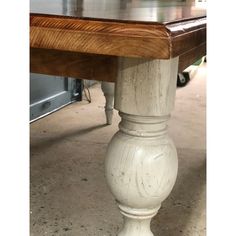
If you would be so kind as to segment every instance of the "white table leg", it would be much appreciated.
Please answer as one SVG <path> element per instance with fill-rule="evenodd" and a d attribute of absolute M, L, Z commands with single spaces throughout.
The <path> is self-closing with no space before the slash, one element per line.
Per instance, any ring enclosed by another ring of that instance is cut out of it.
<path fill-rule="evenodd" d="M 105 165 L 106 176 L 109 187 L 116 200 L 120 210 L 124 217 L 124 228 L 119 232 L 118 236 L 153 236 L 150 227 L 150 222 L 152 217 L 157 214 L 163 200 L 165 200 L 170 193 L 174 185 L 177 175 L 178 163 L 176 149 L 172 141 L 167 133 L 167 122 L 174 105 L 178 64 L 178 58 L 167 60 L 151 60 L 131 58 L 120 58 L 118 77 L 116 85 L 115 102 L 115 107 L 118 111 L 122 119 L 119 125 L 119 130 L 113 137 L 109 144 L 106 156 Z"/>
<path fill-rule="evenodd" d="M 106 102 L 105 106 L 106 122 L 108 125 L 112 124 L 113 112 L 114 94 L 114 86 L 115 86 L 113 82 L 108 82 L 102 81 L 101 86 L 103 92 L 105 97 Z"/>

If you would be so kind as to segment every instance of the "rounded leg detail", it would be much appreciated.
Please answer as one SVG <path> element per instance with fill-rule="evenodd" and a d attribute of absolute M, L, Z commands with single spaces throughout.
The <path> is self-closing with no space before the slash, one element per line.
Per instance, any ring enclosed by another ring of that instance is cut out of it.
<path fill-rule="evenodd" d="M 114 83 L 110 82 L 104 82 L 104 80 L 101 84 L 101 87 L 105 97 L 106 102 L 105 106 L 106 122 L 108 125 L 112 124 L 113 113 L 114 99 Z"/>
<path fill-rule="evenodd" d="M 178 166 L 177 154 L 174 144 L 167 134 L 166 123 L 167 117 L 142 117 L 120 113 L 122 120 L 119 126 L 120 130 L 113 137 L 108 147 L 105 163 L 106 178 L 111 191 L 115 197 L 121 212 L 124 217 L 124 227 L 118 236 L 154 236 L 150 230 L 150 223 L 151 219 L 158 211 L 162 202 L 167 198 L 173 187 L 176 179 Z"/>

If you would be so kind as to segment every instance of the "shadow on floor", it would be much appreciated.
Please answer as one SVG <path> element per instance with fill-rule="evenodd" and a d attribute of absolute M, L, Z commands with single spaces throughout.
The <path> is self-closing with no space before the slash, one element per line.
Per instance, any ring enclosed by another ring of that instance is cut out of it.
<path fill-rule="evenodd" d="M 33 137 L 30 143 L 30 149 L 36 151 L 49 148 L 50 147 L 55 144 L 57 144 L 66 140 L 66 139 L 75 138 L 73 137 L 84 135 L 96 130 L 107 126 L 107 124 L 100 124 L 102 125 L 98 125 L 86 128 L 86 129 L 63 132 L 63 134 L 57 134 L 54 136 L 47 137 L 43 138 L 41 136 L 40 140 L 37 140 L 34 142 L 35 137 L 34 139 Z"/>

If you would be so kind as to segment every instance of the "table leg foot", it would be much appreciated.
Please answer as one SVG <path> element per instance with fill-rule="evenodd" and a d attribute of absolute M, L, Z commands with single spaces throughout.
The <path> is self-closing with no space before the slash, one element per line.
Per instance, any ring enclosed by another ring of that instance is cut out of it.
<path fill-rule="evenodd" d="M 110 125 L 112 124 L 113 112 L 114 94 L 114 83 L 110 82 L 104 82 L 104 80 L 101 84 L 101 87 L 105 97 L 106 102 L 105 107 L 106 122 L 109 126 Z"/>
<path fill-rule="evenodd" d="M 119 232 L 118 236 L 135 236 L 139 235 L 144 236 L 153 236 L 153 234 L 150 230 L 150 224 L 151 218 L 149 219 L 134 219 L 126 217 L 125 218 L 125 222 L 124 227 L 121 232 Z"/>

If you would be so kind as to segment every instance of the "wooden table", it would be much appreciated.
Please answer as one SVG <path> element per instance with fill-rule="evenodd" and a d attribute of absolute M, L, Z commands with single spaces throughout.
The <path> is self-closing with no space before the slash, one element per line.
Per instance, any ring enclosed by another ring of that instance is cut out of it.
<path fill-rule="evenodd" d="M 124 217 L 124 226 L 118 236 L 152 236 L 150 225 L 151 218 L 158 212 L 162 202 L 170 193 L 176 180 L 178 165 L 176 148 L 167 133 L 167 122 L 174 107 L 177 73 L 185 68 L 206 54 L 206 12 L 204 6 L 191 0 L 187 1 L 115 0 L 104 1 L 90 0 L 86 1 L 80 0 L 31 0 L 30 31 L 31 62 L 30 66 L 31 72 L 105 81 L 115 82 L 115 107 L 119 112 L 121 119 L 119 130 L 113 137 L 108 146 L 105 162 L 105 172 L 108 185 L 116 200 L 120 210 Z"/>

